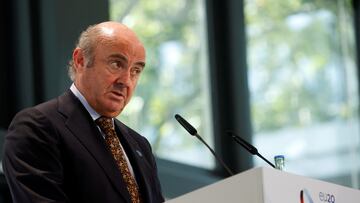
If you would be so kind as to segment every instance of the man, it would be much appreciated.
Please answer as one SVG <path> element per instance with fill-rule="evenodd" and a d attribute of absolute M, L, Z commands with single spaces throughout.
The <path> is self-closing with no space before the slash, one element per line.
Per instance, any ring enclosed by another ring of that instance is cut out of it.
<path fill-rule="evenodd" d="M 82 33 L 70 63 L 69 73 L 73 83 L 70 89 L 58 98 L 19 112 L 14 118 L 9 128 L 5 139 L 3 165 L 4 170 L 14 202 L 24 203 L 29 202 L 71 202 L 82 203 L 97 202 L 101 203 L 122 202 L 144 202 L 155 203 L 164 201 L 161 191 L 157 173 L 156 163 L 147 140 L 115 118 L 123 109 L 130 100 L 140 75 L 145 65 L 145 49 L 134 33 L 128 27 L 116 22 L 105 22 L 90 27 Z"/>

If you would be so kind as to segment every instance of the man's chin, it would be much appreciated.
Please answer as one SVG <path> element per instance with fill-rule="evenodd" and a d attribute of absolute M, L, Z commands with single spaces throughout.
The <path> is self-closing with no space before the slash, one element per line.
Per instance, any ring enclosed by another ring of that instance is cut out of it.
<path fill-rule="evenodd" d="M 107 117 L 114 118 L 118 116 L 121 112 L 122 111 L 109 111 L 105 112 L 102 112 L 101 115 Z"/>
<path fill-rule="evenodd" d="M 110 100 L 111 101 L 107 100 L 109 101 L 103 102 L 103 108 L 99 109 L 98 113 L 102 115 L 102 116 L 111 117 L 115 117 L 119 115 L 121 113 L 125 106 L 125 101 L 120 101 L 115 102 Z"/>
<path fill-rule="evenodd" d="M 114 118 L 115 117 L 119 115 L 122 111 L 124 107 L 119 107 L 113 108 L 115 107 L 111 108 L 110 108 L 99 110 L 98 113 L 103 116 L 110 117 Z"/>

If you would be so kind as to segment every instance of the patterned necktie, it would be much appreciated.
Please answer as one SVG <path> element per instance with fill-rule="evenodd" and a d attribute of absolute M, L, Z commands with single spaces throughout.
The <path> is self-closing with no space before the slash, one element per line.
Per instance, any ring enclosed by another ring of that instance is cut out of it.
<path fill-rule="evenodd" d="M 119 139 L 117 136 L 114 128 L 112 119 L 107 117 L 100 117 L 95 121 L 97 125 L 98 125 L 105 135 L 105 141 L 109 150 L 110 150 L 117 164 L 117 165 L 121 172 L 123 178 L 127 185 L 127 189 L 131 197 L 131 199 L 132 203 L 140 203 L 140 197 L 139 190 L 134 178 L 130 172 L 127 163 L 124 152 L 123 151 L 120 145 Z"/>

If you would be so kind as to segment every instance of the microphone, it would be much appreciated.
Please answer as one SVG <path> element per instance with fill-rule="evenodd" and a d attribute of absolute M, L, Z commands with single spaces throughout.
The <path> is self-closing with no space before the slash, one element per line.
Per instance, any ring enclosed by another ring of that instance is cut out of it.
<path fill-rule="evenodd" d="M 235 134 L 235 133 L 231 131 L 227 131 L 227 134 L 231 137 L 239 144 L 252 154 L 258 156 L 266 162 L 271 166 L 274 168 L 275 168 L 275 165 L 262 156 L 255 147 L 243 139 L 239 136 Z"/>
<path fill-rule="evenodd" d="M 220 157 L 217 156 L 217 155 L 211 147 L 198 135 L 197 131 L 194 127 L 178 114 L 177 115 L 176 113 L 175 118 L 185 129 L 186 130 L 192 135 L 198 138 L 210 151 L 214 156 L 221 164 L 231 176 L 234 175 L 234 174 L 223 161 Z"/>

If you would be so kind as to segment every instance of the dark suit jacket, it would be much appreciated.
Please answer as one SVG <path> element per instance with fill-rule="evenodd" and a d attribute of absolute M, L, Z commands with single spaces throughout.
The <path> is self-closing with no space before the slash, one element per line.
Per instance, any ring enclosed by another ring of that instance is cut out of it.
<path fill-rule="evenodd" d="M 22 111 L 15 116 L 9 128 L 5 139 L 3 163 L 3 167 L 12 195 L 14 202 L 22 203 L 31 202 L 66 202 L 87 203 L 91 202 L 108 203 L 114 202 L 118 203 L 131 202 L 126 186 L 111 154 L 107 149 L 101 134 L 87 111 L 70 90 L 63 95 L 50 101 Z M 146 139 L 119 121 L 115 120 L 116 129 L 119 137 L 133 167 L 143 201 L 149 203 L 156 203 L 164 201 L 161 191 L 155 160 L 152 154 L 150 145 Z"/>

